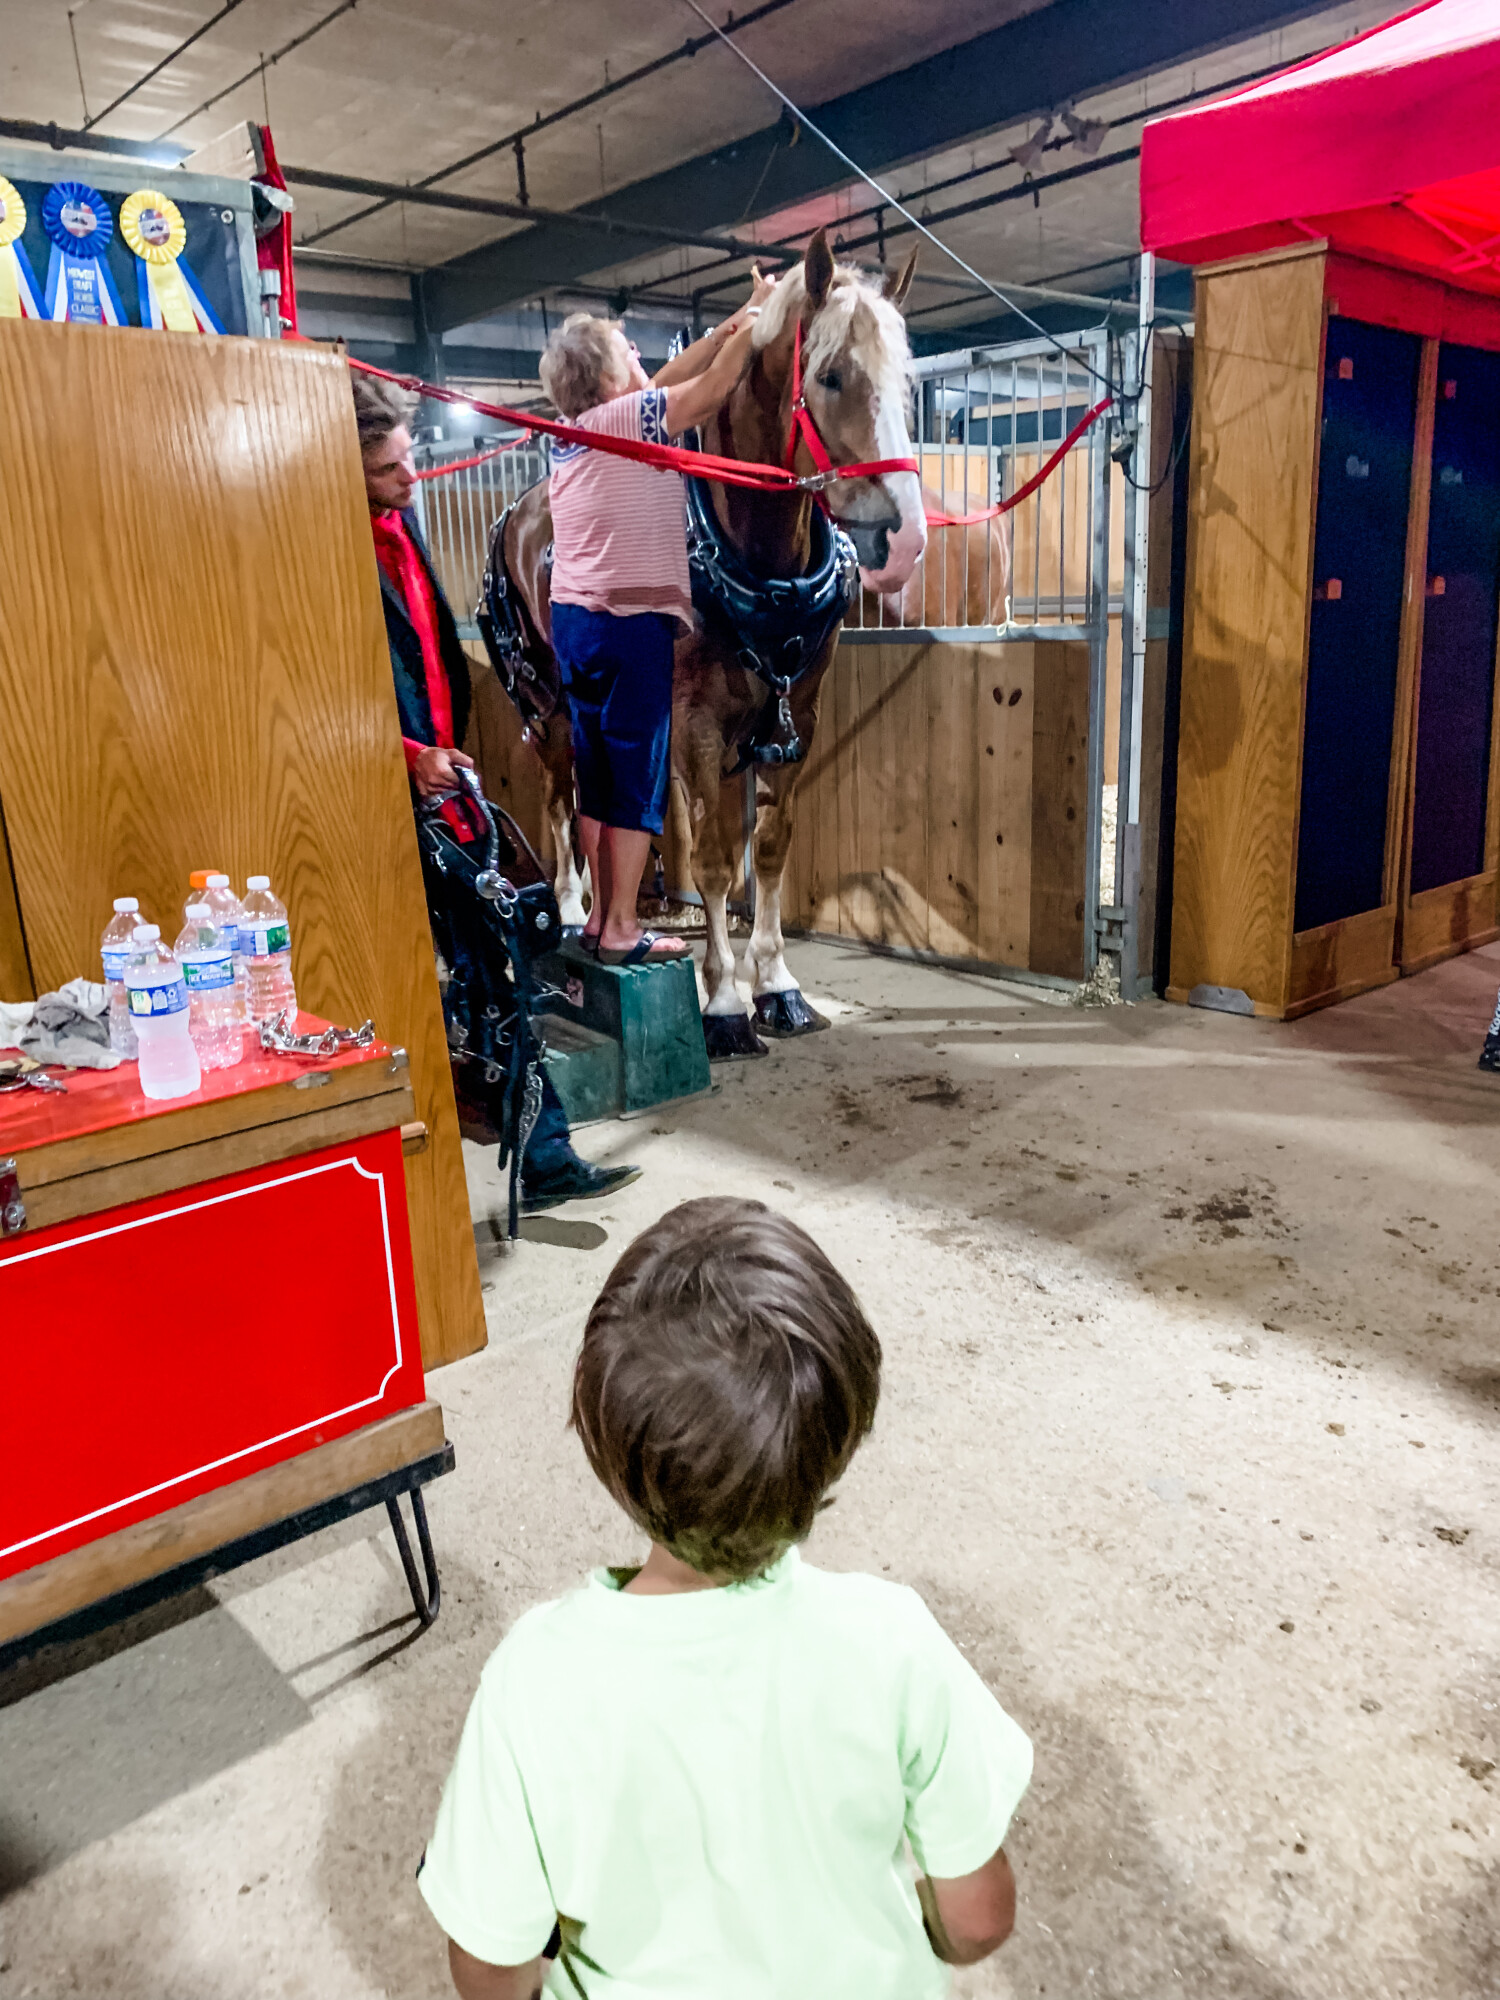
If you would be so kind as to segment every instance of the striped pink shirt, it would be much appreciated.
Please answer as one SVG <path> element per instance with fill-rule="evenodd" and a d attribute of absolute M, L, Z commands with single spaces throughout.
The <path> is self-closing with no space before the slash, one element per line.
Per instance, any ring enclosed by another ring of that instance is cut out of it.
<path fill-rule="evenodd" d="M 551 454 L 550 503 L 554 534 L 554 557 L 550 593 L 553 601 L 623 616 L 656 611 L 676 619 L 684 631 L 693 629 L 682 476 L 579 445 L 555 444 Z M 612 399 L 571 420 L 580 427 L 617 437 L 665 443 L 665 389 L 647 389 Z"/>

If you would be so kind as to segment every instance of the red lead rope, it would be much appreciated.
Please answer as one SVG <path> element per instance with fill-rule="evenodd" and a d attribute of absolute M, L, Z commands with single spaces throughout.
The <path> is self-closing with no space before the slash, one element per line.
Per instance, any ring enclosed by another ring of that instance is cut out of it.
<path fill-rule="evenodd" d="M 819 491 L 832 481 L 874 477 L 889 473 L 920 474 L 920 462 L 914 457 L 834 465 L 806 405 L 802 375 L 802 328 L 799 320 L 794 339 L 792 425 L 785 468 L 772 467 L 673 446 L 600 434 L 576 425 L 515 411 L 348 357 L 348 366 L 397 384 L 424 397 L 451 404 L 462 403 L 483 415 L 519 426 L 523 434 L 511 441 L 463 460 L 424 469 L 415 476 L 425 480 L 474 467 L 491 458 L 524 445 L 536 432 L 656 467 L 753 490 L 780 492 Z M 965 516 L 927 513 L 928 525 L 937 528 L 974 525 L 1008 512 L 1039 487 L 1111 402 L 1106 396 L 1083 417 L 1034 476 L 1004 502 Z M 811 477 L 800 477 L 792 470 L 799 434 L 819 470 Z"/>

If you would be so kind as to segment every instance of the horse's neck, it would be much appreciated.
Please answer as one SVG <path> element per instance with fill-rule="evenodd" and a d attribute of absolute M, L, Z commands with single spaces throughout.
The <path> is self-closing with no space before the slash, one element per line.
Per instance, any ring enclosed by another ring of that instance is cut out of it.
<path fill-rule="evenodd" d="M 751 569 L 767 576 L 796 576 L 805 573 L 811 550 L 811 498 L 805 493 L 784 495 L 716 485 L 712 490 L 717 515 L 733 546 Z M 705 426 L 704 448 L 716 454 L 749 463 L 781 465 L 785 454 L 786 419 L 783 412 L 787 384 L 768 371 L 765 356 L 759 356 L 718 415 Z"/>

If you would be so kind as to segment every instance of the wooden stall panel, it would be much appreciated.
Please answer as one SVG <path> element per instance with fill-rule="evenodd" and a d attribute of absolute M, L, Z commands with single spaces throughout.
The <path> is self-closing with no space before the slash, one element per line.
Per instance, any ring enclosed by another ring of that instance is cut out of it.
<path fill-rule="evenodd" d="M 1088 665 L 1086 645 L 907 642 L 843 645 L 823 685 L 823 703 L 814 750 L 801 781 L 783 905 L 786 925 L 955 957 L 1081 976 Z"/>
<path fill-rule="evenodd" d="M 433 1142 L 406 1168 L 423 1343 L 429 1365 L 483 1345 L 484 1325 L 452 1091 L 345 366 L 332 354 L 278 343 L 0 320 L 0 424 L 8 443 L 7 477 L 0 484 L 0 558 L 8 583 L 0 634 L 0 713 L 26 717 L 25 729 L 0 728 L 0 785 L 31 972 L 42 991 L 97 966 L 98 937 L 114 895 L 136 893 L 172 936 L 190 869 L 221 864 L 237 880 L 264 870 L 291 908 L 298 996 L 309 1010 L 346 1022 L 373 1015 L 383 1036 L 408 1048 L 417 1110 Z"/>
<path fill-rule="evenodd" d="M 1200 982 L 1241 989 L 1264 1011 L 1279 1015 L 1286 1003 L 1292 932 L 1292 890 L 1300 777 L 1300 732 L 1307 629 L 1323 319 L 1323 251 L 1318 246 L 1211 268 L 1197 278 L 1188 562 L 1181 695 L 1170 998 L 1184 1000 Z"/>
<path fill-rule="evenodd" d="M 1031 789 L 1030 946 L 1028 964 L 1032 970 L 1075 979 L 1084 977 L 1085 867 L 1087 836 L 1087 779 L 1089 650 L 1086 644 L 1052 642 L 1036 649 L 1036 687 Z"/>
<path fill-rule="evenodd" d="M 1500 355 L 1446 341 L 1436 348 L 1426 562 L 1415 571 L 1422 618 L 1408 829 L 1407 897 L 1402 930 L 1402 969 L 1409 972 L 1496 935 L 1497 783 L 1494 749 L 1496 723 L 1497 603 L 1500 599 Z"/>

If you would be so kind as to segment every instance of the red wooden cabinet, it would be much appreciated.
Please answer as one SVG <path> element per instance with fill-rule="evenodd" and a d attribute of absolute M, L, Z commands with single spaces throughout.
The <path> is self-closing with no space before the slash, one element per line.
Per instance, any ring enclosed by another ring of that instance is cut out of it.
<path fill-rule="evenodd" d="M 0 1174 L 8 1167 L 25 1222 L 0 1240 L 0 1643 L 221 1544 L 431 1452 L 442 1444 L 440 1413 L 424 1399 L 403 1163 L 403 1128 L 412 1142 L 411 1097 L 402 1058 L 381 1046 L 316 1067 L 263 1057 L 212 1077 L 193 1097 L 158 1106 L 138 1097 L 134 1067 L 68 1078 L 68 1097 L 0 1097 Z"/>

